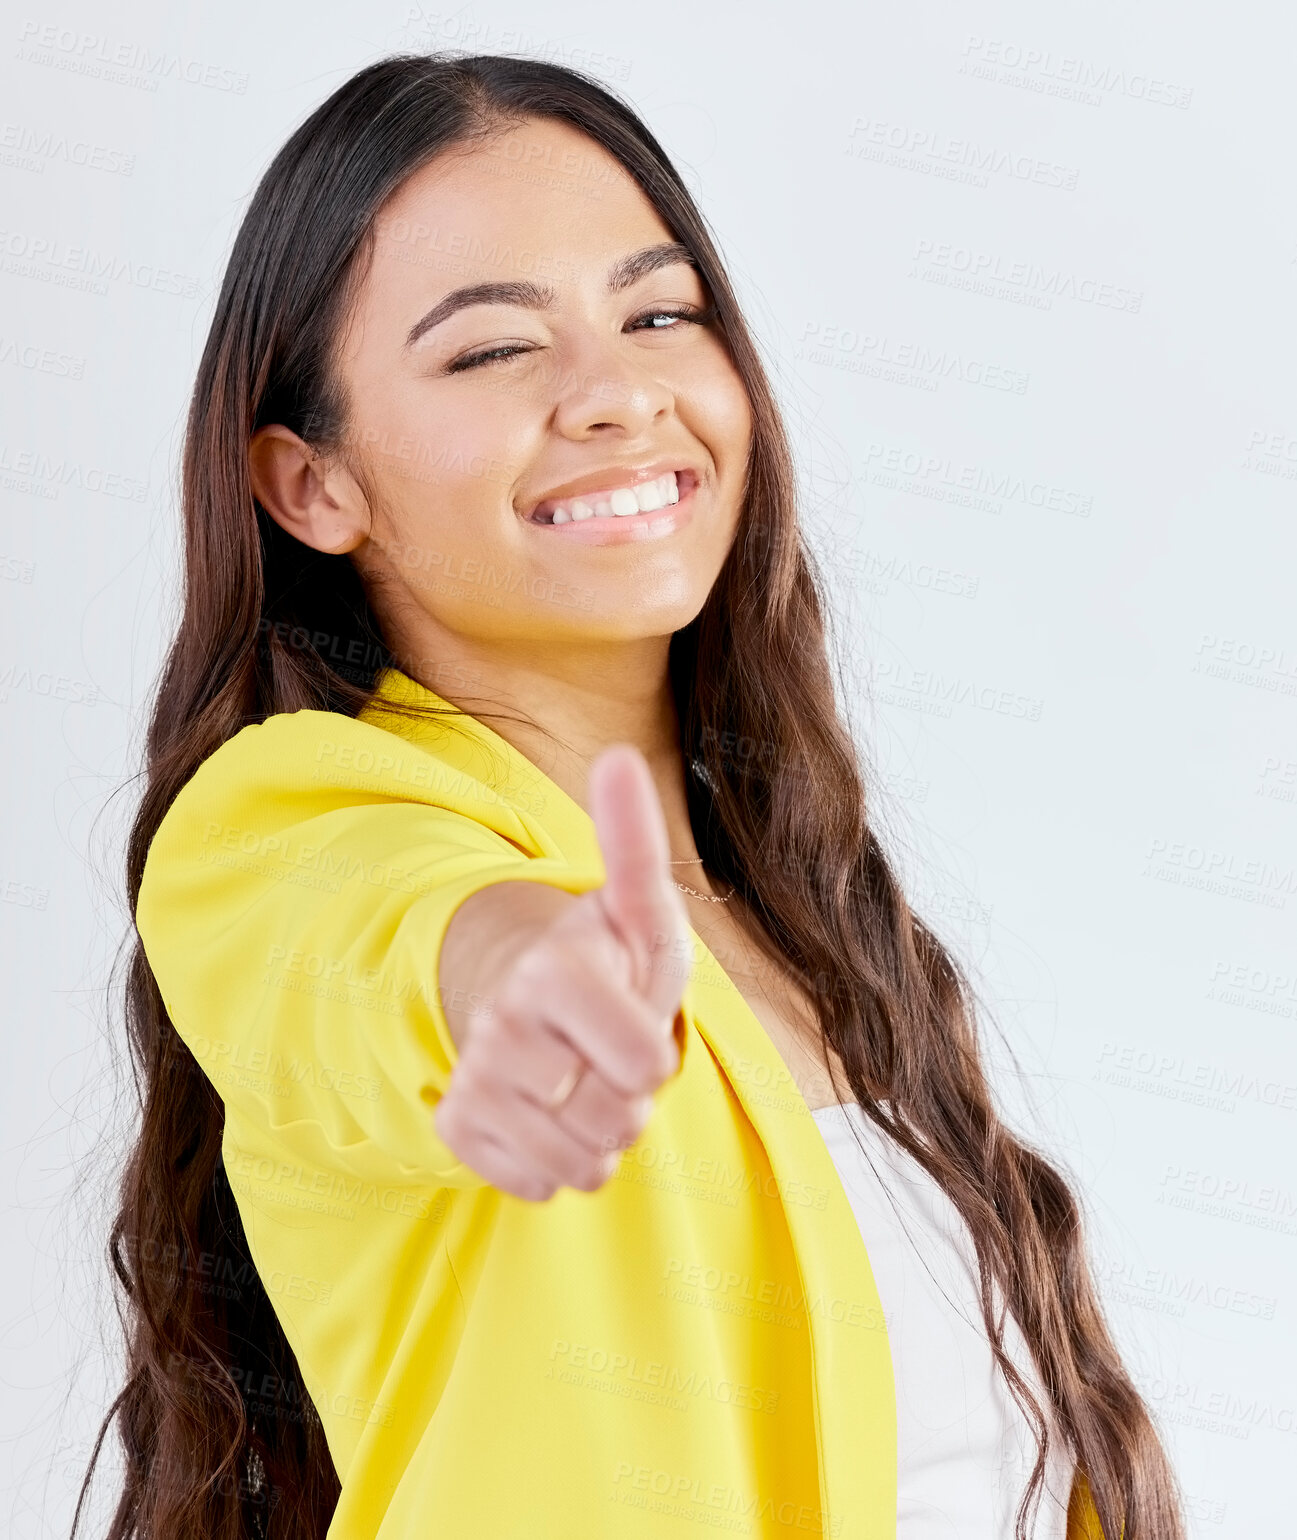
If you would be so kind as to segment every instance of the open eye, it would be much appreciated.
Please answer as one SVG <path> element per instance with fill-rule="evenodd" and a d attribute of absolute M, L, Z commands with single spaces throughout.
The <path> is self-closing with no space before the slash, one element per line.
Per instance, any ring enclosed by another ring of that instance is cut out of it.
<path fill-rule="evenodd" d="M 630 329 L 636 329 L 641 321 L 664 316 L 677 321 L 683 320 L 703 326 L 716 318 L 717 308 L 713 305 L 703 309 L 689 306 L 679 307 L 655 307 L 642 313 L 630 325 Z M 676 328 L 654 327 L 653 330 L 667 330 Z"/>

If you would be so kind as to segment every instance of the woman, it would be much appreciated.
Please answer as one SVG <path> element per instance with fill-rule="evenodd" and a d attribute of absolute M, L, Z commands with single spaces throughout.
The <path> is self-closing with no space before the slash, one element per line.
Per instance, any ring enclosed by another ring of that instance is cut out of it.
<path fill-rule="evenodd" d="M 882 1537 L 1182 1537 L 1171 1471 L 1098 1311 L 1069 1187 L 997 1119 L 979 1060 L 968 989 L 953 961 L 908 907 L 869 824 L 858 755 L 836 711 L 818 586 L 796 523 L 790 456 L 762 367 L 702 218 L 653 136 L 624 105 L 578 73 L 525 59 L 415 56 L 385 59 L 350 79 L 292 136 L 263 179 L 235 242 L 196 383 L 185 448 L 186 602 L 149 727 L 147 786 L 129 849 L 129 883 L 139 935 L 127 1001 L 145 1108 L 111 1244 L 131 1323 L 129 1377 L 115 1407 L 127 1477 L 110 1536 L 691 1536 L 700 1523 L 750 1533 Z"/>

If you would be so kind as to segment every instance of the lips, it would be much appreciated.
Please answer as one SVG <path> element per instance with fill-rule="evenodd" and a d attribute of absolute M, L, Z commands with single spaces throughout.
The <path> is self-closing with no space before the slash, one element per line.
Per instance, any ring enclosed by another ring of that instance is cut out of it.
<path fill-rule="evenodd" d="M 566 511 L 560 504 L 557 522 L 547 523 L 532 519 L 524 520 L 539 532 L 544 542 L 562 545 L 621 545 L 663 540 L 685 529 L 693 520 L 696 506 L 704 485 L 693 473 L 682 470 L 678 478 L 669 475 L 668 480 L 679 482 L 680 494 L 676 500 L 663 506 L 644 509 L 622 515 L 609 512 L 602 516 L 588 512 L 580 518 L 563 517 Z"/>
<path fill-rule="evenodd" d="M 554 491 L 520 516 L 531 522 L 550 524 L 559 509 L 569 518 L 580 520 L 595 517 L 625 517 L 670 506 L 698 483 L 700 477 L 694 467 L 666 461 L 642 467 L 612 467 L 575 480 Z"/>

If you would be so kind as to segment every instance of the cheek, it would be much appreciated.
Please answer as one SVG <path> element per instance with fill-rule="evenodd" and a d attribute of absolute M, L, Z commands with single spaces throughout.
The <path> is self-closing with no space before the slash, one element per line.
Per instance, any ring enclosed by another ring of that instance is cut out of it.
<path fill-rule="evenodd" d="M 690 401 L 694 420 L 691 425 L 698 436 L 711 450 L 722 474 L 734 474 L 734 461 L 746 462 L 752 431 L 752 413 L 745 386 L 726 353 L 718 353 L 709 360 L 707 366 L 692 371 L 689 379 L 680 385 Z"/>
<path fill-rule="evenodd" d="M 450 548 L 491 538 L 492 514 L 509 507 L 519 465 L 524 464 L 528 438 L 511 397 L 476 386 L 461 393 L 440 391 L 434 407 L 431 389 L 420 394 L 418 381 L 374 395 L 367 413 L 365 455 L 383 489 L 385 501 L 403 523 L 435 528 Z"/>
<path fill-rule="evenodd" d="M 751 405 L 742 379 L 726 355 L 717 361 L 702 383 L 694 432 L 707 448 L 715 463 L 719 494 L 715 534 L 719 551 L 728 551 L 742 517 L 742 490 L 746 477 L 751 448 L 753 423 Z"/>

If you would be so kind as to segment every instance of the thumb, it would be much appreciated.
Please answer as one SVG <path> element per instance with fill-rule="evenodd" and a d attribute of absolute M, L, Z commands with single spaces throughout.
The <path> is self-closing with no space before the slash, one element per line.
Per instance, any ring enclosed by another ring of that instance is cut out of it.
<path fill-rule="evenodd" d="M 665 819 L 649 766 L 642 753 L 631 744 L 616 744 L 604 750 L 590 766 L 588 794 L 591 813 L 607 876 L 600 894 L 604 910 L 633 957 L 635 987 L 642 997 L 664 1016 L 673 1017 L 679 1005 L 688 968 L 677 948 L 688 936 L 688 919 L 670 877 L 669 842 Z"/>

